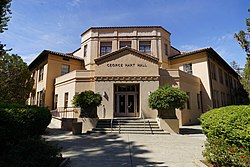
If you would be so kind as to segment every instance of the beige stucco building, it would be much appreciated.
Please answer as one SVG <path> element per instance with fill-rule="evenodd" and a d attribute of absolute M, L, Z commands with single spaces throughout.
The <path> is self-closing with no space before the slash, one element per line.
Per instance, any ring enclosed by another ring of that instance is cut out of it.
<path fill-rule="evenodd" d="M 171 34 L 161 26 L 136 26 L 132 27 L 94 27 L 90 28 L 81 34 L 81 43 L 80 48 L 73 52 L 65 54 L 46 50 L 41 53 L 29 66 L 35 80 L 34 88 L 28 103 L 43 106 L 47 106 L 51 109 L 55 109 L 59 107 L 72 107 L 71 101 L 75 94 L 86 90 L 92 90 L 101 94 L 103 98 L 102 104 L 98 109 L 98 114 L 99 118 L 129 117 L 136 117 L 157 118 L 157 111 L 153 110 L 148 107 L 148 96 L 160 86 L 167 84 L 177 87 L 185 91 L 190 96 L 185 109 L 180 110 L 176 110 L 180 125 L 195 124 L 201 114 L 213 108 L 237 103 L 239 100 L 236 95 L 236 91 L 240 86 L 237 73 L 211 48 L 206 48 L 189 52 L 181 52 L 177 49 L 171 46 L 170 37 Z"/>

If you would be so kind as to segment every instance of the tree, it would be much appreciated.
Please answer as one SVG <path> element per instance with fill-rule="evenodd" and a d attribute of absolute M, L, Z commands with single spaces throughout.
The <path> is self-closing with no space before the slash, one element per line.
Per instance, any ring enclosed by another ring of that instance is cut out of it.
<path fill-rule="evenodd" d="M 8 16 L 11 14 L 10 5 L 11 7 L 11 0 L 1 0 L 0 3 L 0 33 L 3 33 L 6 29 L 7 31 L 7 23 L 10 19 L 12 17 Z M 4 46 L 5 48 L 5 44 L 1 44 L 1 41 L 0 44 L 0 55 L 4 54 L 5 53 Z"/>
<path fill-rule="evenodd" d="M 248 93 L 248 96 L 250 100 L 250 57 L 249 55 L 246 59 L 246 62 L 244 70 L 242 75 L 241 82 L 244 88 Z"/>
<path fill-rule="evenodd" d="M 149 107 L 153 109 L 157 109 L 158 111 L 158 116 L 161 118 L 176 118 L 175 111 L 176 108 L 183 108 L 188 99 L 188 95 L 183 91 L 181 89 L 172 87 L 173 86 L 165 85 L 167 86 L 160 87 L 155 91 L 151 93 L 148 100 L 149 104 Z"/>
<path fill-rule="evenodd" d="M 0 101 L 4 103 L 17 103 L 24 104 L 25 102 L 28 98 L 30 92 L 31 92 L 34 82 L 32 77 L 31 79 L 31 73 L 28 68 L 27 64 L 21 59 L 21 57 L 15 54 L 9 55 L 8 53 L 4 53 L 6 54 L 0 55 L 0 86 L 1 84 L 0 91 Z"/>
<path fill-rule="evenodd" d="M 240 76 L 242 72 L 240 71 L 243 70 L 243 67 L 242 69 L 236 61 L 232 61 L 231 63 L 230 61 L 230 65 Z"/>
<path fill-rule="evenodd" d="M 243 71 L 241 82 L 244 88 L 248 93 L 249 99 L 250 97 L 250 40 L 249 42 L 250 34 L 250 18 L 247 18 L 246 20 L 247 30 L 246 32 L 242 30 L 239 33 L 235 34 L 235 37 L 237 41 L 238 41 L 240 45 L 245 51 L 247 56 L 246 61 L 245 67 Z M 248 9 L 248 12 L 250 12 L 250 9 Z"/>
<path fill-rule="evenodd" d="M 246 21 L 247 30 L 246 32 L 242 30 L 240 31 L 238 32 L 240 33 L 235 33 L 235 35 L 234 36 L 239 43 L 240 45 L 245 51 L 248 57 L 250 56 L 250 44 L 249 40 L 250 36 L 250 18 L 247 18 Z M 248 12 L 250 12 L 250 9 L 248 9 Z"/>

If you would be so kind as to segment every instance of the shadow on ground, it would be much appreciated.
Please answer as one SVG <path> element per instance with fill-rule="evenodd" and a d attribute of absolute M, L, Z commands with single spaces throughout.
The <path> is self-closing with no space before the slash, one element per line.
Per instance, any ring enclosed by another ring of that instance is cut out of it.
<path fill-rule="evenodd" d="M 203 133 L 202 129 L 191 128 L 187 127 L 184 127 L 180 128 L 180 134 L 184 135 L 197 134 L 203 134 Z"/>
<path fill-rule="evenodd" d="M 140 155 L 150 152 L 144 145 L 137 145 L 133 142 L 129 141 L 129 137 L 125 135 L 121 136 L 114 134 L 86 134 L 74 136 L 71 132 L 63 131 L 59 129 L 48 129 L 46 135 L 44 135 L 46 140 L 53 144 L 58 144 L 63 147 L 63 156 L 71 159 L 71 165 L 75 167 L 80 166 L 90 166 L 92 167 L 97 166 L 101 166 L 105 167 L 108 166 L 112 167 L 121 166 L 165 166 L 163 162 L 151 162 L 148 158 L 144 158 Z"/>

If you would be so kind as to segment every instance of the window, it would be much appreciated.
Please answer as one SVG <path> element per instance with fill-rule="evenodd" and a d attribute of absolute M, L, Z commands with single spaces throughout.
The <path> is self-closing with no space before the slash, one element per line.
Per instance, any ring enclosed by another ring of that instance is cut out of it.
<path fill-rule="evenodd" d="M 43 91 L 39 91 L 41 92 L 37 92 L 37 106 L 42 107 L 44 106 L 44 104 L 45 92 Z"/>
<path fill-rule="evenodd" d="M 216 69 L 215 64 L 211 63 L 211 71 L 212 79 L 217 80 L 216 71 Z"/>
<path fill-rule="evenodd" d="M 212 97 L 213 101 L 213 108 L 216 108 L 217 106 L 216 101 L 217 103 L 216 99 L 217 99 L 216 95 L 216 91 L 214 89 L 213 91 L 213 96 L 212 94 L 213 99 Z"/>
<path fill-rule="evenodd" d="M 186 92 L 188 96 L 188 99 L 186 103 L 187 105 L 187 109 L 191 109 L 190 100 L 190 92 Z"/>
<path fill-rule="evenodd" d="M 54 99 L 54 108 L 52 109 L 57 109 L 58 98 L 58 94 L 55 94 Z"/>
<path fill-rule="evenodd" d="M 230 94 L 227 94 L 227 105 L 230 105 L 231 103 L 231 98 Z"/>
<path fill-rule="evenodd" d="M 215 90 L 213 90 L 213 108 L 219 107 L 220 106 L 219 101 L 219 91 Z"/>
<path fill-rule="evenodd" d="M 228 83 L 230 88 L 232 88 L 232 78 L 229 74 L 228 76 Z"/>
<path fill-rule="evenodd" d="M 127 47 L 131 48 L 131 41 L 120 41 L 119 45 L 121 46 L 119 46 L 120 48 Z"/>
<path fill-rule="evenodd" d="M 42 81 L 43 79 L 44 70 L 44 66 L 42 66 L 41 68 L 40 66 L 39 73 L 39 81 Z"/>
<path fill-rule="evenodd" d="M 68 92 L 66 92 L 64 96 L 64 108 L 67 108 L 68 106 Z"/>
<path fill-rule="evenodd" d="M 225 76 L 225 83 L 227 87 L 228 85 L 228 74 L 226 72 L 224 76 Z"/>
<path fill-rule="evenodd" d="M 67 73 L 69 73 L 70 69 L 70 66 L 68 65 L 62 64 L 61 69 L 61 75 L 63 75 Z"/>
<path fill-rule="evenodd" d="M 226 101 L 225 103 L 226 99 L 225 93 L 221 92 L 221 105 L 224 106 L 226 105 Z"/>
<path fill-rule="evenodd" d="M 151 54 L 151 41 L 140 41 L 139 44 L 139 51 L 142 52 L 146 53 L 147 54 Z"/>
<path fill-rule="evenodd" d="M 198 109 L 201 109 L 201 98 L 200 94 L 197 94 L 197 103 Z"/>
<path fill-rule="evenodd" d="M 111 52 L 112 50 L 112 42 L 101 42 L 100 45 L 100 54 L 101 56 Z"/>
<path fill-rule="evenodd" d="M 222 69 L 218 68 L 219 75 L 219 79 L 221 84 L 224 84 L 223 76 Z"/>
<path fill-rule="evenodd" d="M 168 56 L 168 45 L 166 43 L 164 46 L 164 51 L 166 56 Z"/>
<path fill-rule="evenodd" d="M 84 48 L 84 52 L 83 56 L 86 57 L 87 55 L 87 46 L 89 45 L 85 45 Z"/>
<path fill-rule="evenodd" d="M 192 74 L 192 64 L 191 63 L 189 64 L 185 64 L 183 65 L 183 69 L 186 73 L 191 74 Z"/>
<path fill-rule="evenodd" d="M 37 100 L 36 103 L 38 107 L 39 105 L 40 92 L 37 92 Z"/>

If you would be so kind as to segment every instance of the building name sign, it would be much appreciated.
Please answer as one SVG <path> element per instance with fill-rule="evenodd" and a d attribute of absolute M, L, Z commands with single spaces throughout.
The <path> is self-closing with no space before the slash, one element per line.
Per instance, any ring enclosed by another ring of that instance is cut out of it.
<path fill-rule="evenodd" d="M 106 65 L 108 66 L 106 67 L 111 67 L 109 68 L 115 67 L 119 67 L 117 68 L 122 67 L 147 67 L 147 64 L 143 64 L 137 63 L 138 64 L 132 63 L 110 63 Z"/>

